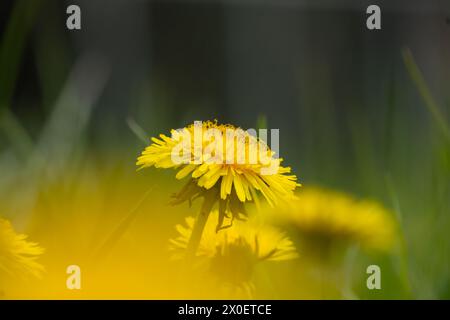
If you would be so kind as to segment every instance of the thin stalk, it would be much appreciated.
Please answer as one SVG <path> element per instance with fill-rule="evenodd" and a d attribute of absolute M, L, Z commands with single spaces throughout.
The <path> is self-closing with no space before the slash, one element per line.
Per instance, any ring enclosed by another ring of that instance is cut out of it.
<path fill-rule="evenodd" d="M 209 212 L 206 212 L 200 211 L 195 222 L 187 247 L 187 256 L 190 257 L 194 257 L 198 249 L 200 243 L 204 228 L 207 222 L 209 216 Z"/>
<path fill-rule="evenodd" d="M 201 209 L 196 219 L 189 241 L 187 245 L 187 258 L 192 259 L 197 252 L 201 239 L 203 232 L 212 208 L 216 200 L 216 193 L 213 189 L 212 192 L 208 192 L 205 196 Z"/>
<path fill-rule="evenodd" d="M 436 123 L 441 131 L 449 143 L 450 140 L 450 129 L 446 120 L 440 109 L 438 104 L 433 97 L 421 71 L 417 65 L 411 52 L 409 49 L 404 49 L 402 53 L 405 65 L 409 74 L 417 88 L 425 104 L 433 118 Z"/>

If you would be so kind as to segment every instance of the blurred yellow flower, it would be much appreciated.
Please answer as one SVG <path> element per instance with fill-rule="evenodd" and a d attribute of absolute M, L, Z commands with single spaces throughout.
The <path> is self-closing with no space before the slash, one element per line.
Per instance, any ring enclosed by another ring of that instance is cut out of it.
<path fill-rule="evenodd" d="M 245 223 L 239 221 L 231 228 L 216 232 L 214 224 L 209 220 L 206 225 L 196 256 L 207 265 L 209 270 L 223 283 L 239 286 L 250 282 L 255 265 L 263 261 L 278 261 L 294 259 L 298 257 L 296 249 L 290 239 L 282 232 L 273 226 L 258 224 L 252 221 Z M 179 234 L 177 238 L 170 240 L 170 248 L 173 252 L 173 259 L 182 259 L 186 253 L 187 245 L 193 229 L 195 220 L 192 216 L 186 219 L 186 225 L 177 224 L 176 228 Z M 217 210 L 213 210 L 212 215 L 218 215 Z"/>
<path fill-rule="evenodd" d="M 304 241 L 312 241 L 323 246 L 329 246 L 335 244 L 358 244 L 363 248 L 371 250 L 386 251 L 390 250 L 394 244 L 396 233 L 395 223 L 392 214 L 377 202 L 368 200 L 358 200 L 347 194 L 315 188 L 304 188 L 298 195 L 298 199 L 292 202 L 282 209 L 276 211 L 274 218 L 292 226 L 298 231 Z"/>
<path fill-rule="evenodd" d="M 35 243 L 27 241 L 27 236 L 23 234 L 17 234 L 13 228 L 9 221 L 0 218 L 0 279 L 9 278 L 23 278 L 31 275 L 32 276 L 40 277 L 44 269 L 43 266 L 35 261 L 43 252 L 44 250 Z"/>

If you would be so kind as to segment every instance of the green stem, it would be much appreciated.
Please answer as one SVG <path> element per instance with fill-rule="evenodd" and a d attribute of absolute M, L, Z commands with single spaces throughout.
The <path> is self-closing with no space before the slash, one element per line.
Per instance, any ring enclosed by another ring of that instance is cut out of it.
<path fill-rule="evenodd" d="M 207 222 L 209 216 L 209 212 L 205 212 L 201 210 L 198 215 L 193 228 L 189 241 L 187 245 L 187 257 L 190 258 L 194 257 L 196 253 L 200 243 L 204 228 Z"/>
<path fill-rule="evenodd" d="M 189 241 L 187 245 L 187 258 L 192 259 L 195 255 L 200 244 L 201 239 L 204 229 L 213 206 L 216 200 L 217 195 L 214 189 L 213 189 L 208 192 L 205 195 L 203 204 L 195 222 Z"/>

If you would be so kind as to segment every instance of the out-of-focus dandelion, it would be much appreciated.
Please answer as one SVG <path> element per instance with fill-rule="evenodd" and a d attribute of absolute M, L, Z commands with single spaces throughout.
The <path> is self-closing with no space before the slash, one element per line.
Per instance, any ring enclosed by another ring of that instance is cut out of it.
<path fill-rule="evenodd" d="M 216 232 L 215 224 L 210 219 L 206 224 L 203 235 L 196 256 L 201 261 L 200 265 L 206 266 L 208 271 L 218 279 L 221 284 L 228 285 L 234 288 L 248 289 L 252 288 L 251 280 L 255 266 L 259 263 L 265 261 L 276 261 L 291 260 L 298 257 L 296 249 L 292 241 L 282 232 L 278 228 L 268 225 L 260 224 L 250 220 L 246 223 L 239 221 L 231 228 Z M 173 259 L 181 259 L 187 254 L 188 243 L 194 228 L 195 222 L 195 217 L 187 217 L 185 225 L 177 224 L 178 237 L 170 240 L 170 248 L 173 252 Z M 213 210 L 212 215 L 218 214 L 217 210 Z"/>
<path fill-rule="evenodd" d="M 298 262 L 293 281 L 298 284 L 299 291 L 309 297 L 332 299 L 357 296 L 352 290 L 351 275 L 351 267 L 358 248 L 370 253 L 388 253 L 393 249 L 397 238 L 396 224 L 392 213 L 376 201 L 370 200 L 358 199 L 348 194 L 315 187 L 305 187 L 297 195 L 297 199 L 275 209 L 271 208 L 264 208 L 261 213 L 276 225 L 282 226 L 291 236 L 302 257 Z"/>
<path fill-rule="evenodd" d="M 189 180 L 182 190 L 174 196 L 173 204 L 191 201 L 199 197 L 204 197 L 203 205 L 195 223 L 188 247 L 188 251 L 192 253 L 196 251 L 202 235 L 203 229 L 214 206 L 218 202 L 218 222 L 216 227 L 217 231 L 224 228 L 224 220 L 230 212 L 232 221 L 247 215 L 244 204 L 250 202 L 259 203 L 259 193 L 272 206 L 279 203 L 281 199 L 293 198 L 293 192 L 298 185 L 296 176 L 289 174 L 291 169 L 280 165 L 283 159 L 275 157 L 275 153 L 269 149 L 264 142 L 248 132 L 230 125 L 221 125 L 216 122 L 206 121 L 192 124 L 180 130 L 172 130 L 172 138 L 161 133 L 160 138 L 152 138 L 153 143 L 144 150 L 136 162 L 139 167 L 173 168 L 179 170 L 175 178 L 180 179 L 189 176 Z M 183 152 L 183 162 L 174 161 L 174 154 L 178 156 Z"/>
<path fill-rule="evenodd" d="M 35 243 L 27 241 L 27 236 L 23 234 L 17 234 L 14 230 L 10 222 L 0 218 L 0 279 L 11 278 L 25 278 L 29 276 L 40 277 L 44 269 L 36 260 L 43 252 L 44 250 Z"/>
<path fill-rule="evenodd" d="M 380 204 L 370 200 L 358 200 L 347 194 L 315 188 L 304 188 L 297 199 L 273 214 L 273 218 L 294 228 L 301 237 L 302 244 L 306 246 L 311 245 L 310 251 L 328 252 L 330 248 L 335 248 L 341 245 L 357 244 L 364 249 L 382 252 L 387 252 L 392 248 L 395 241 L 396 233 L 395 222 L 391 213 Z"/>

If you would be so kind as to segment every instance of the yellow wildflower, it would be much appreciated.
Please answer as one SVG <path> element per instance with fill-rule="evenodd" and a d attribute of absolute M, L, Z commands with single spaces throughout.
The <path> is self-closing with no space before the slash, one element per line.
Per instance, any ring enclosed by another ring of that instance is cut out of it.
<path fill-rule="evenodd" d="M 172 138 L 161 134 L 159 138 L 152 138 L 153 143 L 144 150 L 138 159 L 137 165 L 141 167 L 171 168 L 180 169 L 175 178 L 180 179 L 190 175 L 190 181 L 177 196 L 175 201 L 180 202 L 193 199 L 208 190 L 212 190 L 220 200 L 223 211 L 228 210 L 236 217 L 246 213 L 242 204 L 247 201 L 258 201 L 258 190 L 271 205 L 277 203 L 280 198 L 291 197 L 297 185 L 295 175 L 286 175 L 292 170 L 288 167 L 280 167 L 282 159 L 274 157 L 274 153 L 264 144 L 254 136 L 243 130 L 230 125 L 220 125 L 215 122 L 208 121 L 200 123 L 199 144 L 195 142 L 196 128 L 194 123 L 179 131 L 172 130 Z M 183 155 L 184 164 L 173 160 L 174 152 L 177 152 L 176 147 L 186 142 L 184 152 L 188 147 L 187 154 Z M 208 149 L 211 153 L 200 152 Z M 239 148 L 239 142 L 242 142 L 242 149 Z M 275 168 L 275 171 L 270 172 L 269 168 Z M 261 152 L 261 147 L 267 148 Z M 265 168 L 268 174 L 264 174 Z"/>
<path fill-rule="evenodd" d="M 196 256 L 207 264 L 208 269 L 224 283 L 226 283 L 238 286 L 249 282 L 256 264 L 263 261 L 278 261 L 295 259 L 298 255 L 292 241 L 282 232 L 273 226 L 258 224 L 252 221 L 245 223 L 238 221 L 233 228 L 228 228 L 216 233 L 215 224 L 209 220 L 206 224 L 203 235 Z M 192 216 L 186 219 L 186 225 L 177 224 L 176 228 L 179 234 L 177 238 L 170 240 L 170 249 L 174 251 L 174 259 L 181 259 L 186 253 L 187 245 L 193 231 L 195 220 Z M 213 210 L 212 215 L 218 215 L 217 210 Z"/>
<path fill-rule="evenodd" d="M 312 241 L 324 246 L 336 244 L 358 244 L 363 248 L 384 251 L 391 249 L 394 242 L 396 233 L 394 220 L 390 212 L 377 202 L 369 200 L 358 200 L 344 193 L 323 190 L 316 188 L 305 188 L 298 194 L 298 199 L 276 212 L 273 217 L 293 226 L 300 234 L 303 241 Z"/>
<path fill-rule="evenodd" d="M 38 277 L 42 274 L 43 268 L 40 264 L 35 261 L 43 252 L 43 249 L 35 243 L 27 241 L 27 236 L 23 234 L 17 234 L 14 230 L 9 221 L 0 218 L 0 279 L 7 277 L 25 277 L 30 275 Z"/>
<path fill-rule="evenodd" d="M 289 199 L 294 197 L 293 192 L 298 185 L 296 175 L 290 175 L 291 169 L 280 165 L 283 159 L 275 157 L 275 152 L 269 149 L 265 143 L 249 130 L 245 131 L 230 125 L 221 125 L 216 122 L 198 122 L 179 130 L 172 130 L 171 137 L 161 134 L 160 139 L 152 138 L 153 143 L 145 149 L 137 161 L 137 165 L 141 168 L 148 167 L 180 169 L 175 178 L 180 179 L 189 176 L 189 180 L 182 190 L 174 196 L 173 204 L 191 201 L 199 197 L 205 197 L 191 240 L 191 249 L 195 252 L 201 237 L 202 231 L 210 213 L 217 202 L 219 211 L 217 229 L 223 228 L 223 223 L 227 213 L 231 213 L 232 221 L 247 215 L 244 205 L 247 201 L 259 204 L 258 193 L 262 195 L 271 206 L 283 199 Z"/>

